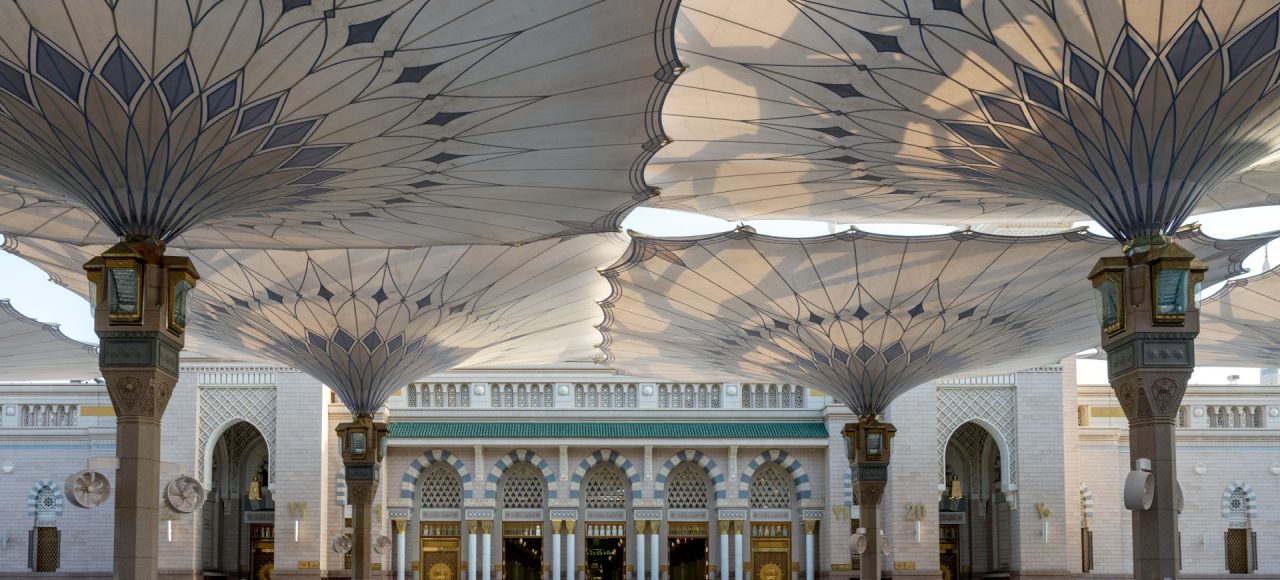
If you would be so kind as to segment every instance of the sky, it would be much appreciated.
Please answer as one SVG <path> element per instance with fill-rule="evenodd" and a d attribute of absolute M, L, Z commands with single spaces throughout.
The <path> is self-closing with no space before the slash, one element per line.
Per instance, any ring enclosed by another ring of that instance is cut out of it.
<path fill-rule="evenodd" d="M 48 281 L 48 277 L 38 268 L 11 254 L 0 252 L 0 298 L 8 299 L 21 312 L 42 322 L 59 325 L 64 334 L 81 341 L 96 343 L 88 303 L 71 292 Z M 652 236 L 693 236 L 730 230 L 737 224 L 704 215 L 651 208 L 638 208 L 622 223 L 625 229 Z M 1231 238 L 1280 230 L 1280 206 L 1227 211 L 1191 217 L 1190 223 L 1200 223 L 1204 232 L 1212 237 Z M 745 222 L 763 234 L 790 237 L 814 237 L 846 229 L 850 225 L 811 221 L 771 220 Z M 1192 384 L 1225 384 L 1231 375 L 1238 375 L 1240 384 L 1258 384 L 1259 369 L 1215 367 L 1200 367 L 1192 377 Z M 912 224 L 858 224 L 858 229 L 890 235 L 924 235 L 945 233 L 953 227 Z M 1079 364 L 1078 382 L 1082 384 L 1106 384 L 1105 361 L 1082 360 Z M 1246 259 L 1245 266 L 1253 273 L 1261 273 L 1265 252 L 1274 253 L 1273 265 L 1280 265 L 1280 240 Z M 1107 234 L 1091 222 L 1079 222 L 1102 236 Z M 1206 295 L 1217 289 L 1207 287 Z"/>

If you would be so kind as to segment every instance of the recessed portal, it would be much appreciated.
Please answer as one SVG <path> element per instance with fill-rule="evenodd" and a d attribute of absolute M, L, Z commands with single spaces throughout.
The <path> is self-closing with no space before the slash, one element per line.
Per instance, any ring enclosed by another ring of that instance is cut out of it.
<path fill-rule="evenodd" d="M 670 580 L 708 580 L 708 560 L 707 525 L 703 523 L 670 523 L 669 528 L 668 551 Z"/>
<path fill-rule="evenodd" d="M 586 544 L 586 552 L 587 580 L 624 580 L 625 576 L 626 559 L 625 538 L 619 537 L 588 537 Z"/>
<path fill-rule="evenodd" d="M 504 579 L 509 580 L 541 580 L 543 563 L 543 543 L 540 523 L 528 522 L 504 522 L 503 527 L 503 561 Z"/>

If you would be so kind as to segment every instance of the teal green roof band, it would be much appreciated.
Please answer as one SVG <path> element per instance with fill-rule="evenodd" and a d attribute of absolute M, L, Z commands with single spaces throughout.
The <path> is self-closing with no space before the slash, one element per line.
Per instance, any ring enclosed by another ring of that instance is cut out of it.
<path fill-rule="evenodd" d="M 389 423 L 390 436 L 394 438 L 471 439 L 517 439 L 524 438 L 585 439 L 589 438 L 610 439 L 827 439 L 828 435 L 825 424 L 820 422 L 764 423 L 618 423 L 564 422 L 447 422 L 403 421 Z"/>

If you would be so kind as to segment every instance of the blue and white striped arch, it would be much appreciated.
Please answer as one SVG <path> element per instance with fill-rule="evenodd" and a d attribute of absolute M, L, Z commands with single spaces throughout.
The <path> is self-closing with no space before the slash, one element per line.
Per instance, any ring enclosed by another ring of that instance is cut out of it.
<path fill-rule="evenodd" d="M 486 480 L 484 498 L 489 499 L 496 499 L 497 483 L 505 471 L 514 464 L 521 462 L 526 462 L 531 464 L 541 471 L 544 476 L 548 489 L 548 499 L 558 499 L 558 490 L 555 484 L 555 475 L 549 463 L 537 454 L 527 449 L 522 448 L 510 452 L 497 461 L 490 470 Z"/>
<path fill-rule="evenodd" d="M 1224 491 L 1222 498 L 1222 517 L 1231 519 L 1232 505 L 1231 507 L 1232 496 L 1239 490 L 1245 497 L 1248 518 L 1254 518 L 1258 517 L 1258 503 L 1256 494 L 1249 483 L 1241 481 L 1237 481 L 1228 485 Z"/>
<path fill-rule="evenodd" d="M 792 477 L 796 493 L 796 499 L 802 500 L 810 498 L 812 494 L 809 476 L 799 460 L 780 449 L 772 449 L 762 453 L 751 461 L 743 470 L 739 479 L 739 498 L 748 497 L 751 478 L 760 467 L 769 462 L 777 463 L 787 471 Z"/>
<path fill-rule="evenodd" d="M 345 476 L 345 468 L 340 468 L 336 475 L 335 488 L 335 500 L 338 506 L 346 506 L 348 501 L 347 496 L 347 486 Z"/>
<path fill-rule="evenodd" d="M 580 488 L 583 478 L 588 470 L 595 465 L 603 461 L 616 465 L 624 471 L 630 481 L 632 499 L 637 499 L 641 498 L 640 479 L 638 472 L 633 463 L 618 452 L 610 449 L 599 449 L 580 462 L 570 480 L 570 499 L 576 499 L 580 498 Z"/>
<path fill-rule="evenodd" d="M 38 508 L 37 503 L 39 494 L 42 490 L 49 489 L 53 492 L 53 500 L 54 504 L 53 509 L 55 517 L 61 517 L 63 510 L 63 497 L 61 486 L 56 482 L 52 480 L 40 480 L 30 489 L 27 500 L 27 506 L 28 510 L 27 515 L 32 517 L 36 516 Z"/>
<path fill-rule="evenodd" d="M 412 499 L 416 490 L 418 478 L 427 467 L 440 463 L 449 464 L 457 473 L 462 485 L 463 499 L 469 499 L 473 498 L 472 476 L 461 459 L 446 450 L 436 448 L 426 452 L 410 463 L 402 478 L 400 497 L 404 499 Z"/>
<path fill-rule="evenodd" d="M 727 493 L 724 474 L 714 460 L 697 450 L 693 449 L 686 449 L 675 454 L 665 462 L 655 479 L 654 499 L 665 499 L 666 495 L 665 484 L 672 470 L 678 465 L 685 462 L 695 463 L 706 471 L 714 487 L 715 499 L 719 500 L 725 499 Z"/>
<path fill-rule="evenodd" d="M 1088 486 L 1082 483 L 1079 488 L 1081 499 L 1082 516 L 1085 518 L 1094 518 L 1094 497 L 1092 492 Z"/>

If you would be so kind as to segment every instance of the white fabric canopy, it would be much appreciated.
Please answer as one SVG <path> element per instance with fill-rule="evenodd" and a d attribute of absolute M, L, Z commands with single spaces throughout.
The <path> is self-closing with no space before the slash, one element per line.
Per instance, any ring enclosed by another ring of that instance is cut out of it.
<path fill-rule="evenodd" d="M 774 218 L 821 219 L 836 222 L 920 222 L 949 224 L 1096 219 L 1120 239 L 1174 229 L 1193 213 L 1280 202 L 1280 182 L 1274 165 L 1250 166 L 1275 152 L 1280 144 L 1280 91 L 1275 90 L 1280 17 L 1271 1 L 1178 2 L 1158 0 L 852 0 L 834 3 L 811 0 L 683 0 L 675 35 L 681 59 L 691 68 L 677 80 L 663 109 L 664 125 L 675 143 L 659 152 L 647 169 L 648 182 L 663 189 L 658 206 L 704 212 L 729 220 Z"/>
<path fill-rule="evenodd" d="M 627 211 L 651 195 L 641 170 L 663 140 L 658 110 L 677 66 L 671 39 L 675 0 L 548 0 L 524 3 L 443 0 L 203 2 L 174 0 L 81 0 L 71 6 L 43 0 L 18 0 L 4 10 L 0 32 L 0 232 L 85 244 L 115 243 L 118 234 L 148 235 L 185 248 L 295 248 L 406 247 L 438 244 L 515 243 L 579 233 L 613 231 Z"/>
<path fill-rule="evenodd" d="M 57 325 L 45 324 L 23 315 L 7 300 L 0 300 L 0 381 L 29 381 L 48 380 L 89 379 L 101 376 L 98 367 L 98 350 L 96 346 L 77 341 L 62 334 Z"/>
<path fill-rule="evenodd" d="M 1007 372 L 1056 361 L 1097 343 L 1098 331 L 1088 273 L 1099 258 L 1116 253 L 1114 241 L 1079 231 L 1035 237 L 1009 237 L 967 232 L 924 237 L 899 237 L 850 232 L 809 239 L 775 238 L 743 230 L 697 238 L 634 238 L 625 257 L 605 272 L 614 289 L 604 303 L 603 349 L 619 370 L 670 379 L 694 376 L 723 380 L 789 381 L 822 390 L 859 413 L 881 413 L 893 399 L 914 386 L 950 375 Z M 1242 259 L 1275 236 L 1216 241 L 1193 229 L 1177 234 L 1178 242 L 1210 265 L 1209 284 L 1239 273 Z"/>
<path fill-rule="evenodd" d="M 608 284 L 596 271 L 616 259 L 625 247 L 621 234 L 601 234 L 535 242 L 519 246 L 444 246 L 407 250 L 197 250 L 183 253 L 191 258 L 202 275 L 196 290 L 188 332 L 193 349 L 233 356 L 237 353 L 270 357 L 311 374 L 329 385 L 353 412 L 375 412 L 392 392 L 411 380 L 457 367 L 489 363 L 512 364 L 592 359 L 597 356 L 595 326 L 603 318 L 596 301 L 608 295 Z M 5 248 L 49 271 L 57 279 L 71 279 L 81 263 L 105 248 L 81 248 L 49 241 L 10 238 Z M 82 292 L 88 284 L 69 285 Z"/>

